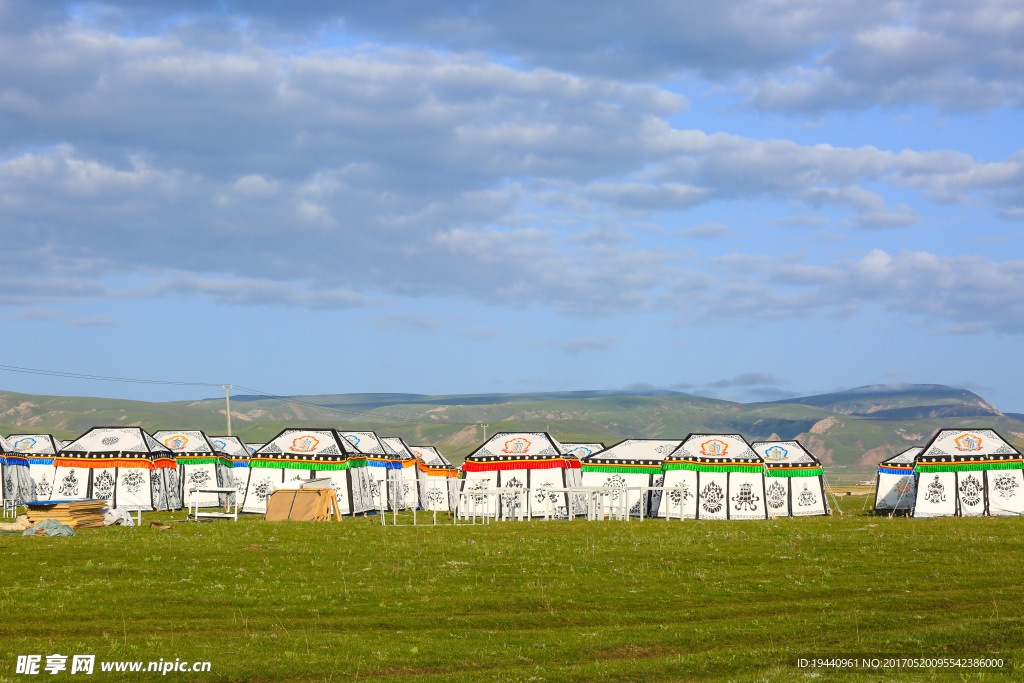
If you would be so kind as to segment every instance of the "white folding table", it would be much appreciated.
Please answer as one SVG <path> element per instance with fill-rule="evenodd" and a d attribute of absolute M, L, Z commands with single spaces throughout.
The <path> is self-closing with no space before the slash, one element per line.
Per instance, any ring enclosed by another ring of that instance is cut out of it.
<path fill-rule="evenodd" d="M 220 518 L 237 520 L 238 514 L 238 489 L 231 487 L 195 487 L 190 490 L 189 514 L 193 519 L 206 518 Z M 200 512 L 199 503 L 201 493 L 207 493 L 228 494 L 225 500 L 223 511 L 207 512 Z"/>

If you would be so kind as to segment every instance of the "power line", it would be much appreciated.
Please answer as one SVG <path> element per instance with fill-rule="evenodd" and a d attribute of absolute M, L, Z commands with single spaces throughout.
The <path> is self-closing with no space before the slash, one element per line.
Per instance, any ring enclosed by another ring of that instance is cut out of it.
<path fill-rule="evenodd" d="M 22 367 L 0 364 L 0 371 L 4 371 L 64 378 L 143 384 L 183 386 L 223 387 L 225 383 L 188 382 L 163 380 L 117 377 Z M 424 421 L 416 420 L 406 420 L 383 415 L 372 415 L 368 412 L 323 405 L 261 391 L 257 389 L 235 384 L 234 386 L 250 393 L 277 400 L 281 400 L 308 407 L 337 412 L 348 415 L 371 418 L 370 421 L 391 420 L 400 424 L 433 424 Z"/>

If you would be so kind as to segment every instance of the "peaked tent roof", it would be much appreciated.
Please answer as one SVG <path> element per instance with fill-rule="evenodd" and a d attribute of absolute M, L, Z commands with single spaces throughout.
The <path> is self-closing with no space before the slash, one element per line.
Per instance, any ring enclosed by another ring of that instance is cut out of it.
<path fill-rule="evenodd" d="M 699 471 L 721 471 L 764 472 L 764 461 L 750 446 L 740 434 L 691 433 L 675 451 L 665 459 L 664 470 L 685 469 Z"/>
<path fill-rule="evenodd" d="M 369 455 L 386 455 L 387 452 L 376 433 L 372 431 L 339 431 L 342 435 L 358 452 Z"/>
<path fill-rule="evenodd" d="M 454 468 L 454 466 L 436 447 L 428 446 L 410 446 L 410 449 L 414 455 L 421 459 L 424 463 L 430 467 L 439 467 Z"/>
<path fill-rule="evenodd" d="M 752 443 L 751 447 L 763 460 L 769 476 L 816 476 L 823 475 L 823 470 L 820 460 L 814 456 L 801 444 L 797 441 L 761 441 Z"/>
<path fill-rule="evenodd" d="M 32 457 L 55 457 L 61 446 L 61 442 L 57 440 L 50 434 L 12 434 L 6 439 L 13 451 Z"/>
<path fill-rule="evenodd" d="M 231 436 L 208 436 L 209 441 L 217 451 L 233 458 L 246 458 L 250 456 L 252 452 L 249 448 L 239 437 Z"/>
<path fill-rule="evenodd" d="M 346 438 L 333 428 L 286 428 L 257 451 L 249 461 L 250 467 L 260 467 L 319 470 L 332 470 L 345 469 L 360 462 L 365 464 L 365 456 L 359 453 Z"/>
<path fill-rule="evenodd" d="M 563 443 L 562 445 L 566 453 L 572 454 L 581 459 L 605 449 L 605 445 L 601 443 L 580 443 Z"/>
<path fill-rule="evenodd" d="M 415 459 L 414 455 L 402 439 L 398 437 L 380 437 L 380 440 L 384 447 L 388 455 L 402 459 Z"/>
<path fill-rule="evenodd" d="M 549 434 L 545 432 L 498 432 L 467 456 L 462 468 L 464 472 L 521 469 L 580 468 L 580 462 L 575 456 L 566 454 L 562 445 Z"/>
<path fill-rule="evenodd" d="M 264 446 L 266 443 L 247 443 L 246 446 L 250 453 L 250 454 L 254 453 Z"/>
<path fill-rule="evenodd" d="M 880 463 L 878 467 L 891 466 L 898 466 L 903 465 L 912 466 L 916 456 L 924 450 L 923 447 L 912 447 L 903 451 Z"/>
<path fill-rule="evenodd" d="M 174 455 L 169 449 L 139 427 L 95 427 L 61 449 L 56 460 L 57 466 L 134 467 L 174 467 Z"/>
<path fill-rule="evenodd" d="M 626 439 L 603 450 L 582 458 L 581 461 L 584 471 L 601 472 L 619 472 L 623 473 L 661 471 L 665 458 L 670 455 L 682 444 L 682 440 L 656 439 Z"/>
<path fill-rule="evenodd" d="M 154 432 L 153 437 L 167 448 L 177 455 L 186 455 L 197 454 L 212 455 L 216 449 L 204 432 L 197 430 L 163 430 Z"/>
<path fill-rule="evenodd" d="M 978 429 L 940 429 L 915 457 L 915 470 L 919 472 L 1013 469 L 1024 469 L 1024 457 L 1000 435 L 995 430 L 988 428 Z"/>

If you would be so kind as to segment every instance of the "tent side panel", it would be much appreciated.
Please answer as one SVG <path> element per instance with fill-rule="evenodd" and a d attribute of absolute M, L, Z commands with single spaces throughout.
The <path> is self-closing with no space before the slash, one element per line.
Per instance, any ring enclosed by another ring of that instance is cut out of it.
<path fill-rule="evenodd" d="M 987 485 L 989 514 L 996 516 L 1011 516 L 1024 515 L 1024 470 L 991 470 L 985 472 Z"/>
<path fill-rule="evenodd" d="M 729 485 L 730 497 L 727 503 L 729 519 L 741 520 L 746 519 L 766 519 L 765 504 L 764 500 L 765 494 L 765 478 L 763 473 L 730 472 L 729 477 Z"/>
<path fill-rule="evenodd" d="M 791 477 L 768 477 L 766 484 L 766 507 L 768 515 L 772 517 L 782 517 L 791 516 L 789 503 L 790 499 L 790 495 Z"/>
<path fill-rule="evenodd" d="M 985 482 L 984 471 L 963 471 L 956 473 L 956 481 L 958 502 L 961 516 L 983 516 L 985 512 Z"/>
<path fill-rule="evenodd" d="M 956 475 L 952 472 L 918 473 L 916 480 L 916 492 L 913 516 L 919 517 L 953 516 L 957 513 L 956 492 Z"/>
<path fill-rule="evenodd" d="M 875 509 L 886 511 L 907 510 L 912 507 L 915 495 L 914 478 L 912 474 L 901 475 L 885 473 L 878 473 L 877 478 Z"/>
<path fill-rule="evenodd" d="M 821 477 L 801 477 L 792 479 L 790 492 L 791 494 L 790 507 L 793 517 L 826 515 L 825 498 Z"/>
<path fill-rule="evenodd" d="M 486 496 L 460 495 L 458 502 L 458 513 L 462 516 L 468 516 L 472 514 L 494 516 L 497 508 L 496 496 Z M 460 494 L 471 494 L 475 490 L 494 489 L 498 487 L 498 471 L 485 471 L 481 472 L 466 472 L 466 479 L 461 480 Z"/>

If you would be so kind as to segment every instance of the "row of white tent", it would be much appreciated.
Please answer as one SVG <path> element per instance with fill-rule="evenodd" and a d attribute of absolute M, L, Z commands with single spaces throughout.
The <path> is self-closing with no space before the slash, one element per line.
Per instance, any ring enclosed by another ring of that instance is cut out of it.
<path fill-rule="evenodd" d="M 116 507 L 129 510 L 179 509 L 197 494 L 200 508 L 223 504 L 225 493 L 192 493 L 193 489 L 213 487 L 237 489 L 243 512 L 263 513 L 270 494 L 278 488 L 314 484 L 333 488 L 343 515 L 413 508 L 489 516 L 572 517 L 587 513 L 587 492 L 599 491 L 601 506 L 641 517 L 720 519 L 764 519 L 781 516 L 828 515 L 829 511 L 822 463 L 796 441 L 746 442 L 739 434 L 691 434 L 684 439 L 629 439 L 607 448 L 602 444 L 561 443 L 546 432 L 501 432 L 488 439 L 457 469 L 435 447 L 410 447 L 401 439 L 363 431 L 287 428 L 266 444 L 245 444 L 236 437 L 209 436 L 198 430 L 146 432 L 138 427 L 98 427 L 71 442 L 60 443 L 48 435 L 16 435 L 2 441 L 4 497 L 30 501 L 104 498 Z"/>
<path fill-rule="evenodd" d="M 992 428 L 974 429 L 941 429 L 922 446 L 910 448 L 879 464 L 875 484 L 875 511 L 883 513 L 898 513 L 916 517 L 959 516 L 1024 516 L 1024 456 Z"/>

